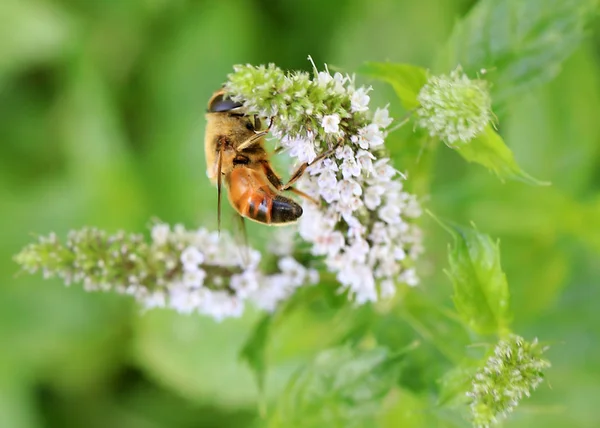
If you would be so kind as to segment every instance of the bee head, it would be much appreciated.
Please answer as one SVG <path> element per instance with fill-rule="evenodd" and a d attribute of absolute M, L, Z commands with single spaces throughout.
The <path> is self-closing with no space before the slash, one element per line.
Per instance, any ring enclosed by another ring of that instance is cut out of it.
<path fill-rule="evenodd" d="M 228 112 L 239 108 L 243 106 L 243 104 L 239 102 L 234 101 L 230 98 L 225 96 L 222 92 L 219 92 L 213 96 L 209 102 L 208 108 L 208 112 L 211 113 Z"/>

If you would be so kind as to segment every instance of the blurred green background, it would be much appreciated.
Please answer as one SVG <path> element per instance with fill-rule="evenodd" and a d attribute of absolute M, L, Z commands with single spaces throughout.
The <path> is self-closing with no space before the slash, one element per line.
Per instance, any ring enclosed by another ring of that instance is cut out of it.
<path fill-rule="evenodd" d="M 35 235 L 56 231 L 61 237 L 70 229 L 87 225 L 144 232 L 151 217 L 192 227 L 216 225 L 215 192 L 206 180 L 203 153 L 204 110 L 208 97 L 224 81 L 233 64 L 274 62 L 286 69 L 310 69 L 307 57 L 351 73 L 363 62 L 389 60 L 431 67 L 455 23 L 475 2 L 468 0 L 350 0 L 326 1 L 222 0 L 1 0 L 0 13 L 0 428 L 69 427 L 248 427 L 257 421 L 256 389 L 250 372 L 236 356 L 258 315 L 249 311 L 243 319 L 217 323 L 199 316 L 179 316 L 162 310 L 143 314 L 128 299 L 110 295 L 85 293 L 78 287 L 21 275 L 11 257 Z M 600 427 L 600 286 L 600 84 L 599 41 L 592 30 L 589 39 L 568 59 L 558 77 L 548 84 L 510 100 L 499 128 L 525 171 L 554 183 L 551 188 L 534 188 L 518 183 L 502 183 L 478 165 L 468 165 L 448 148 L 440 149 L 430 165 L 419 164 L 405 149 L 403 131 L 390 136 L 390 146 L 401 170 L 430 172 L 413 183 L 425 205 L 438 214 L 466 224 L 473 220 L 479 229 L 501 239 L 503 263 L 511 287 L 516 331 L 529 339 L 537 336 L 553 345 L 547 355 L 553 364 L 546 382 L 505 426 L 512 427 Z M 308 311 L 294 316 L 275 339 L 275 356 L 269 379 L 270 391 L 277 391 L 294 368 L 326 343 L 327 323 Z M 424 222 L 428 252 L 423 263 L 423 289 L 447 300 L 452 288 L 442 274 L 448 237 L 437 226 Z M 397 118 L 404 113 L 388 87 L 374 82 L 373 105 L 390 104 Z M 417 335 L 405 326 L 392 325 L 390 335 L 407 344 Z M 414 426 L 388 418 L 383 426 Z M 266 232 L 253 228 L 254 238 Z"/>

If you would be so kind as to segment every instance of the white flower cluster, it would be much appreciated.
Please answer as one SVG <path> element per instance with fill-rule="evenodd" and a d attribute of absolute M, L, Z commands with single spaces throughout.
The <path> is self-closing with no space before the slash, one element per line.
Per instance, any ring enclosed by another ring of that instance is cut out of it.
<path fill-rule="evenodd" d="M 336 73 L 333 77 L 329 72 L 319 72 L 315 82 L 323 90 L 335 96 L 345 96 L 351 101 L 347 116 L 356 115 L 361 126 L 352 136 L 341 128 L 342 117 L 338 113 L 324 114 L 320 123 L 325 133 L 342 142 L 332 155 L 311 166 L 296 186 L 315 198 L 324 200 L 326 204 L 320 207 L 309 201 L 303 201 L 303 215 L 299 220 L 299 233 L 303 239 L 313 244 L 312 255 L 324 256 L 327 268 L 336 274 L 339 282 L 349 290 L 358 304 L 393 295 L 398 282 L 413 286 L 419 283 L 415 271 L 410 265 L 422 251 L 420 230 L 410 221 L 422 213 L 414 196 L 403 191 L 403 176 L 394 169 L 389 158 L 375 155 L 381 153 L 386 134 L 385 129 L 392 123 L 387 108 L 376 109 L 371 121 L 365 116 L 369 109 L 369 89 L 362 87 L 355 89 L 353 78 Z M 287 132 L 285 122 L 276 122 L 271 133 L 280 139 L 281 144 L 298 163 L 311 162 L 322 152 L 319 134 L 311 131 L 291 137 Z"/>
<path fill-rule="evenodd" d="M 266 274 L 257 269 L 261 256 L 259 252 L 239 245 L 227 234 L 212 232 L 202 228 L 195 231 L 189 231 L 179 224 L 172 229 L 166 224 L 158 223 L 152 229 L 152 242 L 149 248 L 149 256 L 153 263 L 163 265 L 166 273 L 152 278 L 153 284 L 146 284 L 148 278 L 143 269 L 141 274 L 129 276 L 127 285 L 101 284 L 81 274 L 85 289 L 89 291 L 112 290 L 133 296 L 147 309 L 158 308 L 169 308 L 185 314 L 196 312 L 210 316 L 219 321 L 225 318 L 241 316 L 247 301 L 264 310 L 274 311 L 278 303 L 290 297 L 297 287 L 318 282 L 318 273 L 303 266 L 287 254 L 278 259 L 278 273 Z M 123 255 L 133 260 L 131 248 L 123 248 Z"/>
<path fill-rule="evenodd" d="M 470 80 L 459 66 L 448 75 L 431 76 L 419 92 L 417 99 L 421 106 L 417 110 L 417 124 L 428 131 L 430 135 L 438 137 L 449 145 L 456 143 L 466 143 L 481 133 L 492 118 L 491 103 L 491 98 L 485 81 L 476 79 Z"/>
<path fill-rule="evenodd" d="M 250 302 L 264 310 L 273 311 L 278 303 L 290 297 L 298 286 L 317 283 L 318 279 L 318 272 L 306 268 L 289 255 L 281 257 L 278 261 L 279 272 L 272 274 L 264 274 L 257 268 L 261 258 L 260 252 L 239 245 L 227 234 L 212 232 L 202 228 L 196 231 L 188 231 L 178 224 L 172 232 L 167 224 L 156 224 L 152 230 L 152 249 L 156 257 L 174 266 L 177 264 L 172 251 L 161 251 L 169 246 L 174 247 L 179 253 L 179 261 L 183 268 L 181 274 L 164 283 L 161 288 L 151 292 L 142 285 L 131 284 L 126 290 L 141 301 L 146 308 L 159 307 L 169 307 L 181 313 L 197 312 L 221 320 L 228 317 L 239 317 L 243 312 L 245 303 Z"/>

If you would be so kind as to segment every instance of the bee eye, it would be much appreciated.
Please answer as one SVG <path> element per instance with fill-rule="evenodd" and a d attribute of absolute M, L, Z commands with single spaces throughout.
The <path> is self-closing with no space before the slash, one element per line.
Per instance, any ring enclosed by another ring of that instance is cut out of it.
<path fill-rule="evenodd" d="M 224 112 L 232 110 L 237 108 L 242 107 L 243 103 L 236 102 L 231 99 L 220 94 L 211 101 L 209 105 L 208 112 Z"/>
<path fill-rule="evenodd" d="M 247 129 L 252 131 L 253 129 L 254 131 L 254 128 L 251 122 L 247 122 L 246 125 L 246 127 Z"/>

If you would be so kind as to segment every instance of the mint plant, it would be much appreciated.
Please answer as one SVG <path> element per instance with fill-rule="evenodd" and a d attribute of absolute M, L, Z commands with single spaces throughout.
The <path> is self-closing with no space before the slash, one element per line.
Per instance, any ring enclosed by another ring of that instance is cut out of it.
<path fill-rule="evenodd" d="M 522 169 L 500 131 L 507 99 L 549 81 L 583 38 L 587 21 L 596 13 L 596 1 L 586 0 L 513 2 L 506 0 L 481 0 L 455 28 L 439 58 L 437 71 L 410 64 L 366 62 L 357 76 L 318 68 L 309 56 L 313 72 L 286 71 L 275 65 L 235 65 L 224 86 L 227 95 L 244 106 L 248 114 L 273 120 L 270 132 L 276 147 L 296 165 L 310 164 L 296 186 L 321 204 L 304 201 L 299 224 L 275 231 L 271 239 L 278 244 L 264 252 L 236 243 L 229 234 L 155 222 L 148 236 L 125 232 L 112 234 L 90 227 L 71 232 L 63 243 L 54 233 L 25 247 L 14 259 L 25 272 L 60 277 L 66 284 L 81 283 L 87 291 L 110 291 L 134 297 L 144 310 L 163 308 L 185 314 L 198 313 L 219 321 L 257 309 L 262 314 L 239 354 L 256 376 L 262 422 L 271 427 L 370 426 L 494 426 L 502 423 L 540 386 L 551 363 L 543 356 L 548 347 L 515 331 L 510 300 L 510 279 L 502 269 L 499 242 L 474 226 L 466 227 L 430 215 L 453 238 L 445 271 L 451 283 L 453 308 L 432 296 L 421 270 L 445 268 L 430 264 L 423 237 L 428 231 L 422 215 L 429 195 L 410 192 L 411 177 L 396 166 L 385 139 L 401 125 L 410 129 L 407 143 L 427 144 L 429 151 L 445 145 L 468 162 L 479 164 L 503 181 L 514 180 L 522 186 L 549 186 L 548 182 L 533 177 Z M 286 387 L 270 396 L 266 390 L 275 338 L 295 314 L 310 311 L 327 301 L 327 308 L 320 312 L 328 338 L 291 376 Z M 359 84 L 366 77 L 390 84 L 406 114 L 404 119 L 391 118 L 388 105 L 372 107 L 373 87 Z M 410 345 L 394 342 L 395 329 L 412 328 L 420 340 Z M 407 395 L 423 413 L 416 419 L 400 401 Z"/>

